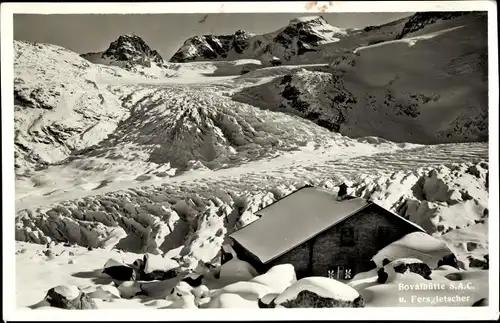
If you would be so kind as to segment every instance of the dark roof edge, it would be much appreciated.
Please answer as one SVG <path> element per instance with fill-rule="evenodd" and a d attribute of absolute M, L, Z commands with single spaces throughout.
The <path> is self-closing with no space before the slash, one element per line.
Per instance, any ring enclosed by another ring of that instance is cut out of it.
<path fill-rule="evenodd" d="M 240 247 L 246 250 L 246 252 L 247 252 L 257 260 L 261 262 L 262 263 L 261 259 L 251 251 L 248 249 L 235 239 L 231 237 L 230 238 L 235 241 L 232 242 L 236 244 Z"/>
<path fill-rule="evenodd" d="M 378 207 L 395 217 L 418 229 L 418 230 L 428 234 L 427 231 L 415 223 L 394 212 L 374 202 L 372 202 L 370 203 Z"/>

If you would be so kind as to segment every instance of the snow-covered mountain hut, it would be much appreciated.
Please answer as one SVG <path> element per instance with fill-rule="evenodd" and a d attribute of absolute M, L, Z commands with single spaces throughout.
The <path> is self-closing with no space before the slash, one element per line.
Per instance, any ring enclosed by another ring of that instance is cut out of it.
<path fill-rule="evenodd" d="M 257 212 L 259 219 L 229 235 L 235 250 L 239 258 L 252 264 L 258 271 L 263 272 L 276 265 L 286 263 L 294 264 L 298 277 L 312 276 L 327 276 L 342 279 L 352 278 L 355 274 L 375 267 L 371 259 L 380 249 L 410 233 L 418 231 L 425 232 L 421 227 L 386 209 L 370 201 L 347 195 L 340 198 L 334 192 L 310 186 L 305 186 Z"/>

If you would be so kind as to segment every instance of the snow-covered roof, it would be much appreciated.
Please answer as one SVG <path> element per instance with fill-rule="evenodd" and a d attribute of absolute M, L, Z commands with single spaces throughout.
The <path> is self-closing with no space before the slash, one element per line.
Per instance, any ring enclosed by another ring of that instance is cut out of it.
<path fill-rule="evenodd" d="M 258 258 L 262 263 L 266 263 L 284 254 L 304 242 L 360 211 L 373 203 L 361 198 L 354 198 L 338 201 L 337 196 L 334 192 L 315 187 L 305 186 L 257 212 L 260 218 L 230 235 L 239 244 Z M 389 213 L 410 223 L 420 230 L 421 228 L 390 211 Z"/>
<path fill-rule="evenodd" d="M 263 263 L 269 262 L 300 244 L 312 238 L 321 232 L 351 215 L 359 211 L 368 205 L 367 200 L 356 198 L 339 202 L 333 192 L 313 187 L 307 186 L 298 190 L 257 212 L 261 218 L 233 233 L 229 236 L 256 256 Z"/>

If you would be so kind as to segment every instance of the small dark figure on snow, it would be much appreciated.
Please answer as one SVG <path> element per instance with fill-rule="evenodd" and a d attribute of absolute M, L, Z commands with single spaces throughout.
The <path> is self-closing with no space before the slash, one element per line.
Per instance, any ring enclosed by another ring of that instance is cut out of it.
<path fill-rule="evenodd" d="M 347 190 L 348 186 L 344 183 L 343 183 L 339 185 L 339 190 L 337 194 L 338 199 L 340 200 L 344 199 L 344 198 L 347 194 Z"/>

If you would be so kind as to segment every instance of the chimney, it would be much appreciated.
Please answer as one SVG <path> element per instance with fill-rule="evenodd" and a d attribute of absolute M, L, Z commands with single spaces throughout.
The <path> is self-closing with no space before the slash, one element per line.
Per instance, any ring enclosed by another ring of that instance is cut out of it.
<path fill-rule="evenodd" d="M 337 194 L 337 200 L 342 201 L 344 198 L 347 194 L 347 185 L 344 183 L 343 183 L 338 186 L 339 188 L 339 190 Z"/>

